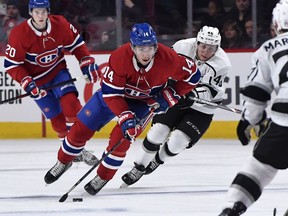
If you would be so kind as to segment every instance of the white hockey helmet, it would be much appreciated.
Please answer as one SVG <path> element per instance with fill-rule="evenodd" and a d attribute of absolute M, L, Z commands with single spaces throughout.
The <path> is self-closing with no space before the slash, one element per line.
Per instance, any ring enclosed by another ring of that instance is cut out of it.
<path fill-rule="evenodd" d="M 284 4 L 284 3 L 288 4 L 288 0 L 280 0 L 279 2 L 280 4 Z"/>
<path fill-rule="evenodd" d="M 288 4 L 284 3 L 282 4 L 277 4 L 275 8 L 273 10 L 273 16 L 272 20 L 275 27 L 276 33 L 277 35 L 281 33 L 279 32 L 282 30 L 288 30 Z"/>
<path fill-rule="evenodd" d="M 199 31 L 197 35 L 197 41 L 206 44 L 211 45 L 215 45 L 220 46 L 221 40 L 221 36 L 219 31 L 218 28 L 214 27 L 207 26 L 203 26 Z"/>
<path fill-rule="evenodd" d="M 276 20 L 279 18 L 277 18 L 279 15 L 279 10 L 281 6 L 281 3 L 277 3 L 272 12 L 272 23 L 275 27 L 276 23 Z"/>

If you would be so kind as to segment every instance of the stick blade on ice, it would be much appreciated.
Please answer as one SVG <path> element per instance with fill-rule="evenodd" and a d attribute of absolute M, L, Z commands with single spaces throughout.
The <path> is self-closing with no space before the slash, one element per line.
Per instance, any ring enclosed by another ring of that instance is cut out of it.
<path fill-rule="evenodd" d="M 59 202 L 63 202 L 68 198 L 68 194 L 66 192 L 59 200 Z"/>

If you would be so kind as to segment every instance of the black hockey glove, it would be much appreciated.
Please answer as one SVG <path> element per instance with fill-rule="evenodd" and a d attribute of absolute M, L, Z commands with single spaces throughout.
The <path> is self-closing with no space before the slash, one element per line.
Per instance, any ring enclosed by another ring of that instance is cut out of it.
<path fill-rule="evenodd" d="M 251 129 L 253 129 L 256 136 L 259 137 L 264 130 L 266 125 L 266 116 L 267 118 L 266 110 L 265 112 L 264 110 L 262 119 L 255 125 L 253 126 L 245 119 L 244 118 L 239 121 L 237 128 L 237 132 L 238 138 L 242 144 L 244 146 L 248 145 L 251 139 Z"/>
<path fill-rule="evenodd" d="M 182 96 L 180 100 L 176 105 L 179 109 L 187 109 L 191 107 L 193 105 L 194 101 L 195 100 L 191 99 L 191 95 L 193 97 L 199 97 L 197 91 L 193 90 L 191 92 L 187 93 L 188 94 Z"/>

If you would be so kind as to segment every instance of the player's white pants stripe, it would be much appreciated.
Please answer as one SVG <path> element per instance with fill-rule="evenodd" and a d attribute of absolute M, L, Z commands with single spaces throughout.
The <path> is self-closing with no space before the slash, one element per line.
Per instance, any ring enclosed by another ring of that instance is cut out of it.
<path fill-rule="evenodd" d="M 124 157 L 121 157 L 113 155 L 109 155 L 102 163 L 103 166 L 109 169 L 116 170 L 118 170 L 122 164 L 124 160 Z"/>
<path fill-rule="evenodd" d="M 84 147 L 85 146 L 79 147 L 72 146 L 68 141 L 66 136 L 62 143 L 61 148 L 64 153 L 71 156 L 78 156 L 83 149 Z"/>

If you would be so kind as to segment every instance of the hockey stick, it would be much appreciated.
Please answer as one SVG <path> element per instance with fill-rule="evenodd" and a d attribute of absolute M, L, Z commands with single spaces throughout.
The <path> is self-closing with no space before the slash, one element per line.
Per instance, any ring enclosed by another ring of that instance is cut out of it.
<path fill-rule="evenodd" d="M 273 216 L 276 216 L 277 210 L 275 207 L 273 210 Z"/>
<path fill-rule="evenodd" d="M 76 81 L 82 78 L 85 78 L 86 76 L 87 75 L 76 77 L 69 80 L 64 81 L 50 86 L 43 89 L 47 91 L 57 87 L 65 85 Z M 20 95 L 7 99 L 3 101 L 0 101 L 0 104 L 8 103 L 12 101 L 20 99 L 31 95 L 30 93 L 26 93 L 21 95 Z"/>
<path fill-rule="evenodd" d="M 94 169 L 100 165 L 100 163 L 108 157 L 122 142 L 122 139 L 120 140 L 106 153 L 102 156 L 100 160 L 87 171 L 73 186 L 63 195 L 62 196 L 59 200 L 59 202 L 63 202 L 68 198 L 68 194 L 82 182 Z"/>
<path fill-rule="evenodd" d="M 283 216 L 288 216 L 288 209 L 287 209 Z"/>
<path fill-rule="evenodd" d="M 100 160 L 87 171 L 72 187 L 59 199 L 59 202 L 63 202 L 68 198 L 68 194 L 82 182 L 94 169 L 100 165 L 100 163 L 108 157 L 122 142 L 124 138 L 120 140 L 111 148 L 111 149 L 102 156 Z M 147 116 L 140 121 L 138 134 L 140 134 L 146 127 L 154 115 L 154 113 L 152 110 Z"/>
<path fill-rule="evenodd" d="M 204 104 L 218 108 L 226 110 L 232 112 L 240 114 L 242 113 L 242 111 L 238 109 L 234 108 L 224 105 L 219 104 L 209 101 L 196 97 L 190 96 L 188 97 L 196 102 Z"/>

